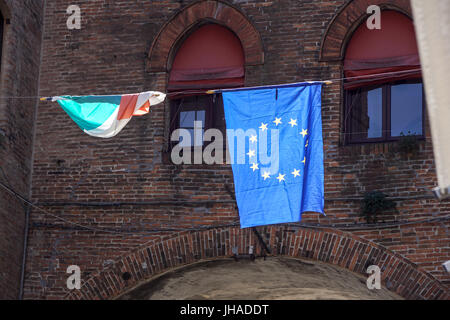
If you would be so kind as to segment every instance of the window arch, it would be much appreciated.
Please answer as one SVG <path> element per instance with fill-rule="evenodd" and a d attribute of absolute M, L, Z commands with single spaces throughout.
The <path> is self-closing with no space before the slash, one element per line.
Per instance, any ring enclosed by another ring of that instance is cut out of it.
<path fill-rule="evenodd" d="M 339 10 L 330 22 L 322 38 L 320 52 L 320 61 L 342 61 L 344 58 L 346 46 L 350 37 L 358 26 L 368 18 L 367 7 L 369 6 L 367 0 L 350 0 Z M 410 0 L 371 0 L 370 5 L 378 5 L 382 11 L 391 10 L 402 13 L 408 17 L 412 18 L 412 10 Z"/>
<path fill-rule="evenodd" d="M 367 28 L 365 21 L 356 29 L 349 41 L 345 53 L 343 65 L 346 79 L 344 83 L 345 95 L 345 119 L 344 123 L 345 143 L 358 143 L 388 141 L 395 140 L 404 135 L 424 136 L 424 98 L 419 57 L 413 22 L 410 18 L 401 13 L 390 10 L 382 11 L 381 20 L 382 25 L 381 30 L 371 30 Z"/>
<path fill-rule="evenodd" d="M 244 85 L 245 75 L 245 54 L 240 40 L 234 33 L 224 26 L 210 23 L 198 26 L 180 45 L 174 57 L 169 75 L 168 90 L 171 94 L 171 132 L 177 129 L 184 129 L 190 132 L 191 139 L 187 140 L 183 138 L 171 142 L 172 147 L 177 144 L 184 148 L 205 146 L 203 135 L 204 131 L 211 128 L 220 129 L 224 134 L 226 130 L 222 99 L 220 95 L 208 95 L 204 93 L 209 89 L 240 87 Z M 201 123 L 201 135 L 194 136 L 194 122 Z"/>
<path fill-rule="evenodd" d="M 264 51 L 261 36 L 255 27 L 244 13 L 236 6 L 228 2 L 221 0 L 208 0 L 206 1 L 195 1 L 185 7 L 165 23 L 156 36 L 151 46 L 146 65 L 147 72 L 167 72 L 167 62 L 176 42 L 181 39 L 187 30 L 192 30 L 192 26 L 197 25 L 203 22 L 210 22 L 220 24 L 226 26 L 235 33 L 241 42 L 245 53 L 245 65 L 248 66 L 260 65 L 264 63 Z"/>

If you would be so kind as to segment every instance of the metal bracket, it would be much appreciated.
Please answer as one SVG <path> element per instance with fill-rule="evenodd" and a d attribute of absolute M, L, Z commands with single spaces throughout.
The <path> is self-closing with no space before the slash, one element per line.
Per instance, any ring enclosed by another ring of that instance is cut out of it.
<path fill-rule="evenodd" d="M 262 246 L 263 250 L 263 254 L 265 258 L 265 252 L 268 252 L 266 253 L 271 254 L 271 252 L 269 248 L 256 228 L 256 227 L 251 228 L 257 237 L 259 241 Z"/>

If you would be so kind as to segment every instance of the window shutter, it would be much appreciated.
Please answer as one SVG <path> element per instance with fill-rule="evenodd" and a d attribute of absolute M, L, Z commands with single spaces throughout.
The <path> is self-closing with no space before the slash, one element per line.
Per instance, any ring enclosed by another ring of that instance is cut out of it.
<path fill-rule="evenodd" d="M 191 34 L 183 43 L 179 49 L 173 62 L 169 80 L 168 90 L 172 92 L 191 90 L 239 87 L 244 85 L 244 67 L 245 59 L 243 49 L 239 39 L 227 28 L 214 24 L 210 24 L 201 27 Z"/>
<path fill-rule="evenodd" d="M 353 89 L 365 86 L 385 83 L 400 80 L 421 78 L 420 60 L 413 22 L 406 16 L 400 13 L 393 11 L 383 11 L 381 17 L 381 30 L 376 29 L 372 30 L 368 29 L 365 22 L 355 31 L 347 47 L 344 64 L 345 77 L 348 78 L 358 77 L 358 79 L 348 79 L 344 85 L 346 89 Z"/>

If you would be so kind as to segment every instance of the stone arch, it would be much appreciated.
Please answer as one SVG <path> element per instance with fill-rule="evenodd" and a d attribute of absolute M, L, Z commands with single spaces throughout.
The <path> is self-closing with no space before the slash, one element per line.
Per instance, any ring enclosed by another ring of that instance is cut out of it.
<path fill-rule="evenodd" d="M 369 265 L 378 265 L 382 271 L 382 281 L 384 286 L 406 299 L 450 299 L 450 295 L 445 287 L 431 275 L 421 270 L 414 264 L 402 256 L 391 251 L 382 246 L 349 233 L 331 229 L 319 229 L 279 226 L 270 226 L 259 229 L 264 239 L 271 249 L 272 255 L 315 260 L 338 266 L 366 276 L 365 271 Z M 251 229 L 240 229 L 236 226 L 209 230 L 183 233 L 158 241 L 153 241 L 142 246 L 137 250 L 117 260 L 113 265 L 98 272 L 82 284 L 81 290 L 68 292 L 66 298 L 71 299 L 112 299 L 168 271 L 199 262 L 231 257 L 235 246 L 241 254 L 247 252 L 250 245 L 255 246 L 255 255 L 261 254 L 262 250 L 257 237 Z M 129 274 L 129 280 L 122 279 L 124 272 Z"/>
<path fill-rule="evenodd" d="M 271 256 L 264 259 L 257 259 L 253 261 L 249 259 L 216 259 L 212 261 L 204 261 L 172 270 L 139 285 L 116 298 L 118 300 L 245 300 L 294 300 L 298 299 L 325 300 L 367 300 L 403 300 L 403 298 L 383 287 L 378 290 L 368 290 L 366 286 L 367 276 L 363 276 L 333 265 L 308 259 L 285 256 Z"/>
<path fill-rule="evenodd" d="M 352 0 L 339 10 L 330 23 L 322 39 L 320 51 L 320 61 L 341 61 L 344 57 L 347 44 L 353 33 L 368 16 L 367 9 L 370 5 L 376 5 L 380 6 L 381 10 L 393 10 L 398 11 L 412 18 L 412 9 L 409 0 L 393 0 L 389 1 L 383 0 Z"/>
<path fill-rule="evenodd" d="M 206 0 L 194 2 L 173 16 L 170 20 L 166 22 L 157 35 L 152 44 L 149 53 L 146 67 L 148 72 L 167 72 L 170 62 L 170 58 L 177 44 L 191 32 L 196 27 L 204 23 L 216 23 L 225 26 L 235 33 L 241 42 L 245 53 L 245 62 L 246 66 L 262 64 L 264 61 L 264 53 L 263 46 L 260 34 L 244 14 L 234 6 L 228 3 L 221 1 Z"/>

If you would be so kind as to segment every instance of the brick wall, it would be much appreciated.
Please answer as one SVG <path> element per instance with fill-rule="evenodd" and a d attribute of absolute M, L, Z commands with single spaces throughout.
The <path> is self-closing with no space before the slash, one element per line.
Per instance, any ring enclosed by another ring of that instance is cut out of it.
<path fill-rule="evenodd" d="M 43 12 L 43 1 L 36 1 L 32 0 L 18 1 L 0 1 L 0 8 L 4 17 L 10 21 L 5 26 L 1 70 L 0 105 L 0 181 L 9 185 L 18 192 L 26 197 L 30 197 L 30 180 L 32 149 L 34 114 L 37 99 L 7 98 L 13 96 L 29 97 L 37 95 L 40 55 Z M 22 203 L 2 188 L 0 190 L 0 299 L 13 299 L 18 298 L 22 263 L 25 215 L 25 208 Z"/>
<path fill-rule="evenodd" d="M 366 271 L 369 265 L 376 265 L 380 268 L 382 281 L 388 289 L 408 299 L 450 299 L 450 292 L 432 276 L 417 269 L 415 265 L 401 256 L 383 247 L 351 234 L 332 229 L 310 229 L 281 226 L 267 226 L 259 229 L 267 244 L 271 249 L 270 254 L 321 261 L 367 276 Z M 148 285 L 147 280 L 179 267 L 206 260 L 213 261 L 218 258 L 233 256 L 233 249 L 237 248 L 237 253 L 248 252 L 249 246 L 253 246 L 255 258 L 262 258 L 265 254 L 255 233 L 250 229 L 241 229 L 235 227 L 176 234 L 156 242 L 149 242 L 131 253 L 124 255 L 113 264 L 105 266 L 86 280 L 79 290 L 68 292 L 64 299 L 108 299 L 134 290 L 144 283 Z M 130 279 L 124 279 L 123 273 L 130 273 Z"/>
<path fill-rule="evenodd" d="M 175 166 L 164 161 L 164 140 L 166 135 L 168 103 L 154 107 L 148 116 L 133 119 L 121 134 L 110 140 L 94 139 L 82 133 L 55 103 L 40 103 L 38 112 L 32 196 L 48 213 L 32 211 L 26 278 L 26 298 L 60 299 L 66 296 L 66 268 L 73 264 L 81 266 L 84 280 L 147 243 L 175 236 L 183 229 L 219 225 L 237 225 L 238 215 L 233 199 L 233 180 L 230 166 Z M 399 154 L 395 143 L 348 146 L 341 146 L 342 89 L 339 83 L 325 87 L 323 95 L 323 120 L 325 151 L 325 167 L 326 217 L 310 214 L 304 214 L 304 226 L 318 225 L 346 230 L 389 249 L 409 260 L 420 270 L 438 279 L 443 286 L 450 283 L 450 276 L 444 273 L 439 265 L 450 257 L 449 202 L 439 203 L 429 193 L 436 183 L 432 146 L 429 128 L 417 155 L 409 158 Z M 194 1 L 48 0 L 46 6 L 44 47 L 40 95 L 129 93 L 150 90 L 166 91 L 167 72 L 152 69 L 152 53 L 155 41 L 180 10 L 187 9 Z M 309 1 L 297 0 L 269 1 L 246 1 L 202 2 L 186 17 L 193 19 L 204 16 L 208 6 L 215 4 L 226 21 L 234 10 L 243 14 L 260 35 L 264 52 L 264 64 L 256 63 L 246 66 L 246 85 L 257 85 L 340 78 L 342 71 L 340 61 L 321 61 L 321 43 L 332 20 L 349 1 Z M 365 225 L 358 215 L 360 200 L 364 192 L 380 189 L 397 201 L 398 212 L 387 213 L 376 228 Z M 66 8 L 72 4 L 79 4 L 82 10 L 82 29 L 70 31 L 66 27 Z M 78 225 L 89 226 L 103 231 L 87 230 Z M 162 43 L 173 43 L 173 39 L 162 38 Z M 109 203 L 100 206 L 91 202 Z"/>

